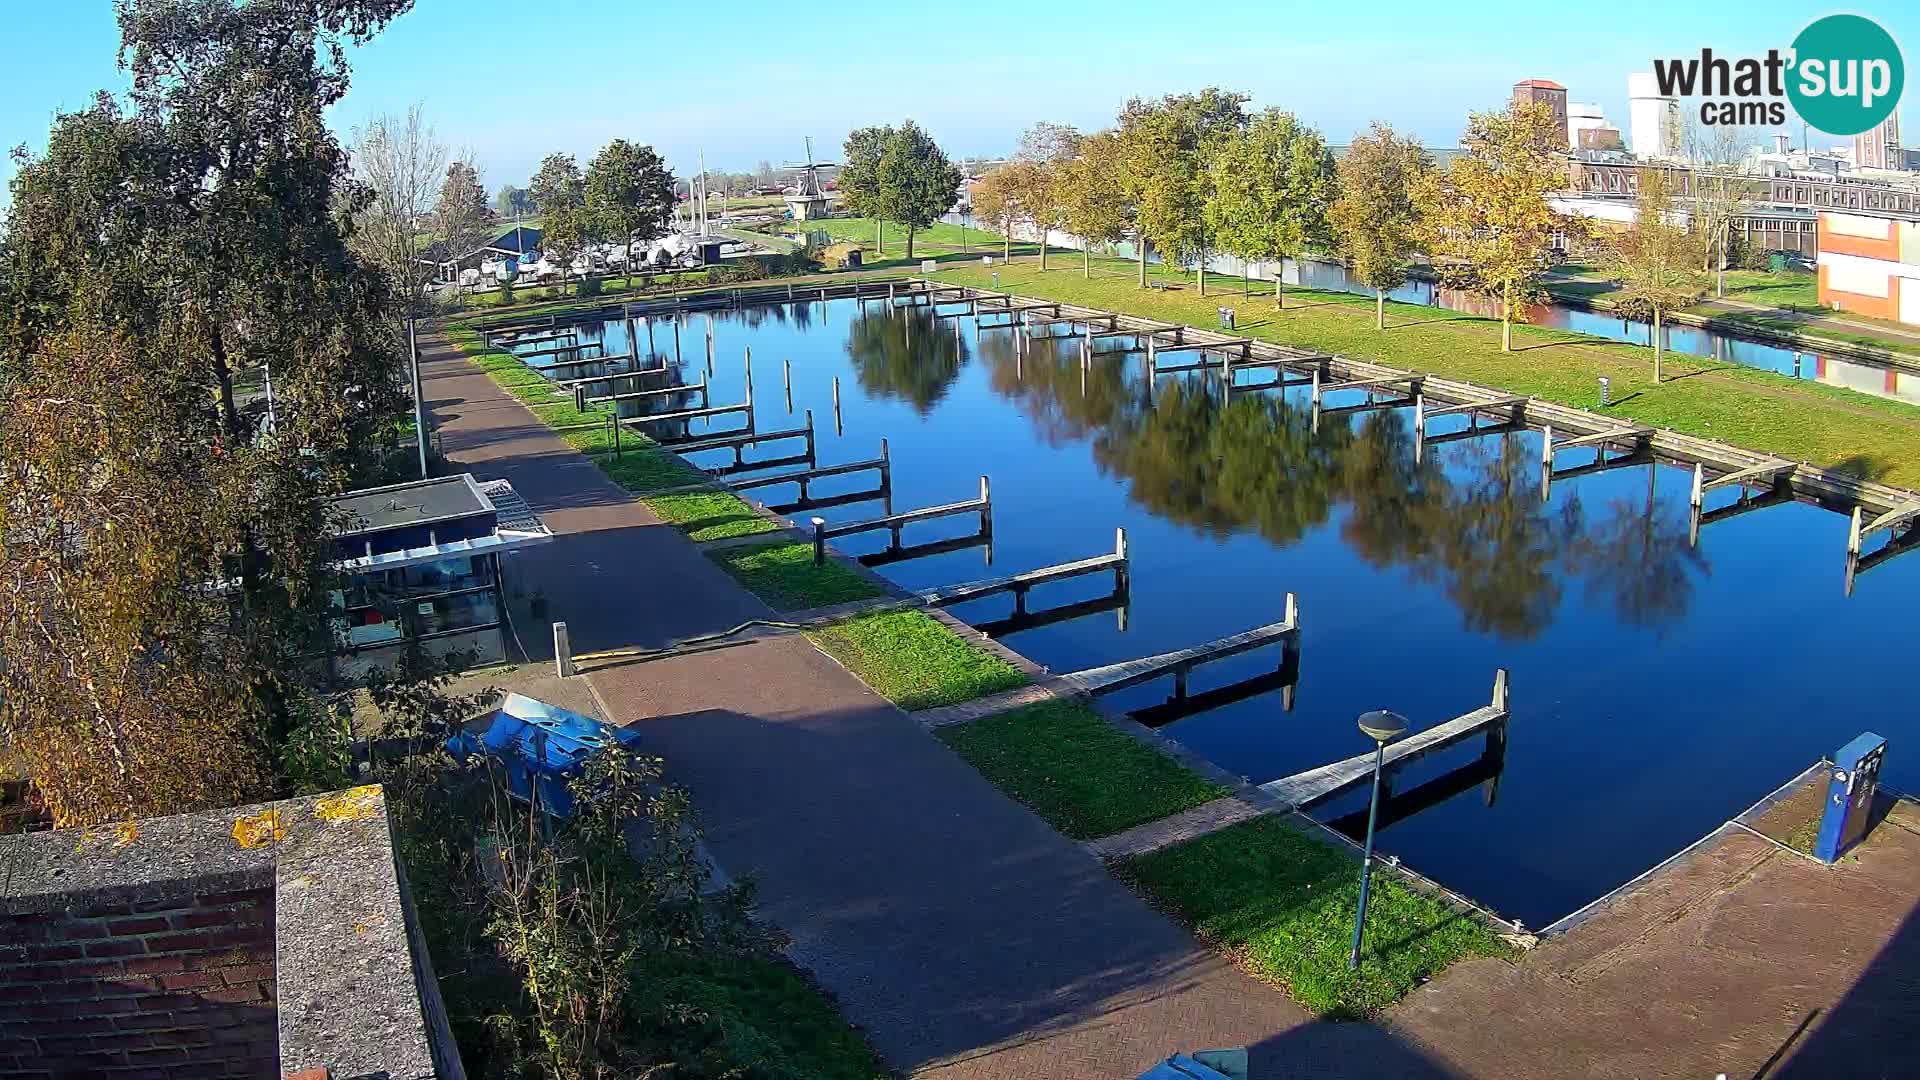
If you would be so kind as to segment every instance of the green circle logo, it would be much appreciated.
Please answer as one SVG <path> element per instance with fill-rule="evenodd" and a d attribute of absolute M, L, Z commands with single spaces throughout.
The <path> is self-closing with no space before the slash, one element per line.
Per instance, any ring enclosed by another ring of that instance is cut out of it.
<path fill-rule="evenodd" d="M 1901 51 L 1891 35 L 1873 20 L 1857 15 L 1844 14 L 1822 17 L 1804 28 L 1793 42 L 1793 70 L 1788 79 L 1787 94 L 1798 116 L 1815 129 L 1836 136 L 1855 135 L 1869 130 L 1888 117 L 1899 103 L 1904 84 L 1904 66 Z"/>

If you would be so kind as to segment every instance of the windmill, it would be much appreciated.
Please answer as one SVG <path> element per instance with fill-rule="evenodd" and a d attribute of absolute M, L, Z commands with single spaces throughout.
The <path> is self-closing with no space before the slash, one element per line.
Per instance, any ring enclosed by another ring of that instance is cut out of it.
<path fill-rule="evenodd" d="M 807 159 L 804 163 L 790 162 L 783 164 L 783 168 L 799 171 L 800 177 L 795 189 L 785 195 L 784 199 L 795 221 L 804 221 L 827 217 L 828 198 L 821 187 L 819 169 L 832 167 L 837 163 L 827 162 L 815 162 L 812 157 L 811 140 L 808 136 L 805 141 Z"/>

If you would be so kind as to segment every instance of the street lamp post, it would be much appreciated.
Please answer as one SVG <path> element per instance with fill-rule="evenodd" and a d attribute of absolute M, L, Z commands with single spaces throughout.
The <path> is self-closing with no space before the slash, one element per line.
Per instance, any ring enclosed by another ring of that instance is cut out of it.
<path fill-rule="evenodd" d="M 1376 756 L 1374 765 L 1367 831 L 1365 841 L 1359 902 L 1349 965 L 1350 970 L 1357 970 L 1359 965 L 1370 889 L 1370 874 L 1384 759 L 1385 745 L 1405 732 L 1408 723 L 1404 717 L 1387 710 L 1374 710 L 1361 715 L 1358 719 L 1359 730 L 1376 741 Z"/>

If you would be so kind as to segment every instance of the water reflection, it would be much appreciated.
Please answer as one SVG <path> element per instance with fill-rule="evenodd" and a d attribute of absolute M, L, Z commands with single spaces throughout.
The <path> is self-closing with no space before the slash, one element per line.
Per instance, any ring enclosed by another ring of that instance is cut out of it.
<path fill-rule="evenodd" d="M 1163 379 L 1150 404 L 1127 358 L 1097 354 L 1084 363 L 1077 348 L 1060 340 L 1036 337 L 1022 356 L 1012 334 L 982 335 L 980 348 L 993 388 L 1026 416 L 1050 444 L 1087 440 L 1100 471 L 1124 481 L 1130 498 L 1156 515 L 1220 539 L 1250 532 L 1276 545 L 1292 544 L 1345 508 L 1340 534 L 1354 552 L 1375 568 L 1399 567 L 1442 588 L 1461 612 L 1466 628 L 1515 640 L 1531 640 L 1549 625 L 1562 601 L 1562 580 L 1579 579 L 1589 597 L 1610 603 L 1630 624 L 1658 628 L 1683 619 L 1693 596 L 1692 575 L 1706 570 L 1705 556 L 1689 545 L 1685 516 L 1653 497 L 1615 502 L 1595 514 L 1574 495 L 1554 503 L 1540 500 L 1537 435 L 1512 431 L 1461 442 L 1444 454 L 1416 455 L 1410 420 L 1399 410 L 1329 418 L 1315 431 L 1308 405 L 1278 394 L 1236 395 L 1223 404 L 1217 382 L 1197 375 Z"/>
<path fill-rule="evenodd" d="M 953 320 L 937 320 L 930 312 L 915 307 L 859 316 L 853 320 L 847 343 L 848 357 L 861 387 L 871 397 L 898 399 L 909 404 L 924 417 L 947 395 L 969 358 L 966 343 L 953 330 Z"/>

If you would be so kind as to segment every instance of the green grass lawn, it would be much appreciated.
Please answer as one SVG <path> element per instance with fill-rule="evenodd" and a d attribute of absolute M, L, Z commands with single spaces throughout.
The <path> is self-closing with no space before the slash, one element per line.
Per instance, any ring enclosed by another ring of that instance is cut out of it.
<path fill-rule="evenodd" d="M 576 411 L 571 396 L 556 396 L 556 386 L 506 352 L 486 349 L 478 332 L 461 324 L 448 329 L 448 339 L 511 395 L 527 406 L 539 420 L 560 430 L 561 438 L 590 457 L 617 484 L 640 497 L 659 516 L 699 542 L 775 531 L 779 526 L 729 491 L 654 493 L 703 481 L 707 477 L 682 459 L 644 437 L 623 431 L 620 435 L 621 451 L 616 457 L 611 429 L 605 422 L 614 414 L 610 403 L 591 404 L 584 412 Z"/>
<path fill-rule="evenodd" d="M 773 543 L 708 552 L 709 557 L 747 589 L 776 609 L 788 611 L 843 603 L 881 596 L 883 591 L 870 580 L 837 560 L 831 559 L 816 567 L 811 543 Z"/>
<path fill-rule="evenodd" d="M 866 615 L 808 633 L 817 646 L 838 660 L 878 692 L 908 711 L 949 705 L 1026 684 L 1026 676 L 1004 660 L 970 644 L 924 612 L 911 610 Z"/>
<path fill-rule="evenodd" d="M 937 729 L 936 735 L 1006 793 L 1027 806 L 1068 837 L 1081 840 L 1102 837 L 1206 803 L 1227 793 L 1225 788 L 1204 779 L 1156 749 L 1114 728 L 1089 706 L 1076 701 L 1054 700 L 1020 708 L 1000 715 Z"/>
<path fill-rule="evenodd" d="M 1284 309 L 1274 309 L 1270 294 L 1238 302 L 1238 332 L 1258 338 L 1446 376 L 1588 409 L 1598 408 L 1598 378 L 1609 377 L 1615 404 L 1606 411 L 1626 421 L 1667 427 L 1898 484 L 1920 485 L 1920 411 L 1906 404 L 1709 359 L 1668 354 L 1664 383 L 1652 382 L 1652 350 L 1541 327 L 1516 326 L 1514 352 L 1501 352 L 1497 321 L 1420 305 L 1388 304 L 1388 329 L 1375 331 L 1371 297 L 1289 290 Z M 1176 288 L 1143 291 L 1135 285 L 1133 264 L 1096 258 L 1094 277 L 1084 279 L 1077 260 L 1063 260 L 1043 274 L 1030 256 L 999 268 L 1001 290 L 1199 326 L 1215 326 L 1217 306 L 1240 291 L 1238 279 L 1220 280 L 1201 297 L 1189 276 L 1156 275 Z M 984 267 L 953 265 L 935 275 L 943 281 L 992 288 Z"/>
<path fill-rule="evenodd" d="M 1374 875 L 1362 964 L 1355 973 L 1347 965 L 1358 895 L 1358 862 L 1281 818 L 1263 817 L 1122 864 L 1120 872 L 1158 904 L 1190 925 L 1208 942 L 1236 953 L 1251 971 L 1284 987 L 1299 1003 L 1328 1018 L 1345 1019 L 1375 1014 L 1457 960 L 1477 956 L 1508 957 L 1512 950 L 1489 928 L 1379 872 Z"/>

